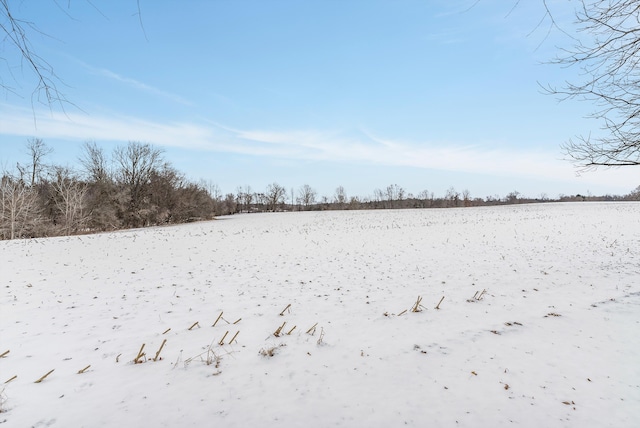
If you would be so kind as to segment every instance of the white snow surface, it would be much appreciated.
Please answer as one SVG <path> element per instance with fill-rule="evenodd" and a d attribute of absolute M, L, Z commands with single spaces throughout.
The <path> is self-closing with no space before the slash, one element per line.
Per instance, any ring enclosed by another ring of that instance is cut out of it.
<path fill-rule="evenodd" d="M 256 427 L 386 427 L 409 426 L 640 427 L 640 203 L 569 203 L 451 209 L 308 212 L 237 215 L 208 222 L 93 235 L 0 242 L 0 353 L 10 351 L 0 359 L 1 427 Z M 143 342 L 145 355 L 134 363 Z M 167 342 L 154 362 L 164 338 Z M 39 384 L 34 382 L 53 369 Z"/>

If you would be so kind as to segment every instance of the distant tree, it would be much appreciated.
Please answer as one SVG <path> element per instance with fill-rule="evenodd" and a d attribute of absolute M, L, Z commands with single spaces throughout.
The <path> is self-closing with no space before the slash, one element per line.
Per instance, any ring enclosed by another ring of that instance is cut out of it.
<path fill-rule="evenodd" d="M 119 221 L 117 216 L 118 206 L 117 190 L 114 181 L 112 170 L 109 159 L 102 148 L 97 145 L 94 141 L 87 141 L 82 146 L 81 154 L 78 159 L 84 177 L 88 185 L 85 197 L 86 210 L 90 213 L 87 223 L 87 227 L 91 229 L 104 230 L 114 229 L 119 227 Z"/>
<path fill-rule="evenodd" d="M 322 209 L 329 209 L 330 201 L 329 197 L 325 195 L 324 194 L 321 198 Z"/>
<path fill-rule="evenodd" d="M 265 210 L 268 205 L 268 198 L 266 194 L 264 193 L 256 192 L 253 197 L 256 206 L 256 210 L 261 211 L 261 212 Z"/>
<path fill-rule="evenodd" d="M 144 225 L 145 218 L 144 205 L 145 199 L 148 195 L 149 184 L 153 173 L 162 165 L 162 150 L 158 149 L 147 143 L 134 142 L 130 142 L 125 146 L 117 147 L 114 153 L 114 159 L 117 165 L 116 175 L 118 182 L 124 189 L 126 193 L 127 204 L 124 208 L 124 214 L 123 218 L 125 225 L 136 227 Z"/>
<path fill-rule="evenodd" d="M 275 182 L 268 185 L 265 195 L 266 199 L 267 210 L 271 211 L 275 211 L 280 205 L 284 203 L 284 199 L 286 194 L 286 189 Z"/>
<path fill-rule="evenodd" d="M 70 169 L 62 167 L 55 167 L 51 184 L 54 192 L 53 199 L 57 210 L 60 214 L 64 235 L 70 235 L 77 232 L 83 228 L 88 219 L 88 213 L 86 209 L 86 197 L 88 189 L 88 185 L 80 180 Z"/>
<path fill-rule="evenodd" d="M 464 189 L 462 193 L 463 203 L 465 207 L 467 207 L 471 206 L 471 195 L 469 190 L 468 189 Z"/>
<path fill-rule="evenodd" d="M 146 220 L 148 224 L 158 224 L 171 223 L 175 221 L 181 222 L 189 216 L 180 212 L 189 204 L 179 200 L 183 195 L 182 191 L 187 184 L 185 177 L 168 162 L 165 162 L 152 170 L 149 176 L 147 193 Z"/>
<path fill-rule="evenodd" d="M 517 191 L 513 191 L 506 195 L 505 200 L 506 202 L 510 204 L 514 204 L 518 202 L 520 195 L 521 194 Z"/>
<path fill-rule="evenodd" d="M 419 192 L 417 197 L 420 201 L 421 205 L 421 208 L 429 207 L 433 198 L 433 194 L 430 194 L 428 190 L 425 189 L 420 192 Z"/>
<path fill-rule="evenodd" d="M 361 199 L 357 196 L 353 196 L 349 198 L 349 202 L 348 207 L 349 209 L 354 210 L 361 209 L 362 207 L 362 203 Z"/>
<path fill-rule="evenodd" d="M 219 185 L 210 180 L 200 180 L 200 187 L 206 190 L 212 201 L 214 215 L 221 215 L 222 211 L 222 192 Z"/>
<path fill-rule="evenodd" d="M 405 192 L 403 188 L 396 184 L 393 184 L 386 187 L 386 199 L 391 202 L 396 201 L 403 201 Z"/>
<path fill-rule="evenodd" d="M 33 187 L 27 186 L 23 180 L 8 173 L 4 172 L 0 181 L 0 227 L 3 239 L 13 239 L 25 236 L 29 229 L 37 219 L 38 207 L 37 193 Z"/>
<path fill-rule="evenodd" d="M 243 193 L 244 197 L 244 204 L 246 207 L 247 212 L 250 212 L 251 208 L 251 206 L 254 201 L 255 196 L 252 190 L 251 186 L 247 185 Z"/>
<path fill-rule="evenodd" d="M 29 157 L 28 171 L 30 187 L 35 186 L 36 180 L 41 178 L 45 169 L 44 158 L 53 152 L 53 148 L 48 147 L 41 139 L 36 138 L 32 139 L 29 139 L 26 144 L 27 153 Z M 18 168 L 23 169 L 19 164 Z M 21 173 L 27 172 L 25 170 Z"/>
<path fill-rule="evenodd" d="M 86 141 L 82 147 L 82 152 L 78 160 L 82 166 L 88 180 L 95 183 L 103 183 L 111 180 L 111 176 L 108 159 L 102 148 L 98 147 L 96 143 L 92 141 Z"/>
<path fill-rule="evenodd" d="M 637 187 L 627 195 L 626 199 L 632 200 L 636 200 L 640 201 L 640 185 Z"/>
<path fill-rule="evenodd" d="M 86 210 L 89 214 L 87 221 L 87 228 L 94 230 L 104 231 L 117 229 L 122 226 L 121 221 L 118 215 L 121 206 L 124 202 L 119 196 L 113 183 L 111 182 L 89 182 L 85 200 Z"/>
<path fill-rule="evenodd" d="M 236 194 L 235 196 L 237 211 L 241 213 L 245 211 L 244 200 L 244 193 L 241 186 L 236 187 Z"/>
<path fill-rule="evenodd" d="M 460 194 L 456 191 L 454 187 L 450 187 L 446 192 L 445 196 L 445 200 L 446 206 L 453 207 L 457 207 L 459 202 Z"/>
<path fill-rule="evenodd" d="M 247 201 L 247 195 L 244 190 L 240 185 L 236 189 L 236 208 L 238 212 L 248 212 L 249 208 Z"/>
<path fill-rule="evenodd" d="M 336 203 L 339 207 L 340 208 L 344 208 L 345 205 L 347 201 L 347 195 L 345 190 L 343 186 L 338 186 L 335 191 L 334 199 L 334 203 Z"/>
<path fill-rule="evenodd" d="M 386 203 L 385 205 L 386 197 L 385 192 L 379 188 L 375 188 L 374 191 L 373 199 L 374 203 L 374 207 L 379 208 L 380 206 L 383 208 L 387 208 Z"/>
<path fill-rule="evenodd" d="M 210 219 L 214 216 L 213 201 L 206 190 L 202 187 L 194 183 L 185 182 L 181 187 L 175 190 L 176 196 L 176 205 L 171 217 L 172 222 L 187 222 Z"/>
<path fill-rule="evenodd" d="M 237 202 L 234 194 L 232 193 L 228 193 L 225 197 L 223 202 L 224 208 L 223 213 L 226 215 L 235 214 L 237 211 Z"/>
<path fill-rule="evenodd" d="M 316 197 L 317 193 L 312 187 L 307 184 L 301 186 L 298 192 L 298 199 L 300 204 L 306 209 L 308 209 L 310 205 L 314 204 L 316 201 Z"/>

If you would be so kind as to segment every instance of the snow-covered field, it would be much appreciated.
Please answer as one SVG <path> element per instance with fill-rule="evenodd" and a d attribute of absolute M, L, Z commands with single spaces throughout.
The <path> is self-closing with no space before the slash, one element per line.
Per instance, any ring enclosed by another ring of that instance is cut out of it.
<path fill-rule="evenodd" d="M 0 425 L 8 427 L 207 427 L 286 427 L 505 426 L 640 427 L 640 203 L 573 203 L 436 210 L 368 211 L 239 215 L 196 224 L 85 236 L 0 242 L 0 355 L 0 390 L 2 394 Z"/>

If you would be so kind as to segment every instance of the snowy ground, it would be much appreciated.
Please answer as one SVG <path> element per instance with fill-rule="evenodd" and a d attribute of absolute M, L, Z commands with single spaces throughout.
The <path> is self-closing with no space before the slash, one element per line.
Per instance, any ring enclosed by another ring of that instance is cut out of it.
<path fill-rule="evenodd" d="M 170 427 L 213 426 L 236 427 L 274 426 L 287 427 L 503 426 L 640 427 L 640 203 L 574 203 L 437 210 L 370 211 L 239 215 L 196 224 L 85 236 L 0 242 L 0 354 L 9 351 L 0 359 L 1 427 Z M 143 342 L 145 355 L 133 364 Z M 420 295 L 419 312 L 410 311 Z M 167 342 L 153 362 L 164 338 Z M 33 383 L 53 369 L 40 383 Z"/>

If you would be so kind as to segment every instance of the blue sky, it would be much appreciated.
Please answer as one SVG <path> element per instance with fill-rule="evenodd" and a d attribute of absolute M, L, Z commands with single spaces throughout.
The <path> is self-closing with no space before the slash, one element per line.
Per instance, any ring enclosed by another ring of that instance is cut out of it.
<path fill-rule="evenodd" d="M 606 169 L 577 176 L 573 165 L 565 161 L 558 145 L 580 134 L 598 135 L 599 122 L 584 118 L 596 108 L 587 102 L 562 101 L 541 93 L 539 83 L 556 85 L 579 76 L 579 70 L 544 64 L 570 41 L 558 30 L 547 33 L 548 21 L 537 26 L 544 13 L 542 1 L 468 0 L 234 0 L 140 1 L 141 17 L 135 0 L 12 3 L 13 14 L 36 24 L 41 33 L 29 33 L 33 49 L 51 65 L 62 82 L 57 85 L 72 104 L 47 106 L 32 97 L 35 80 L 5 43 L 1 52 L 7 63 L 0 66 L 3 82 L 15 89 L 0 97 L 0 166 L 10 170 L 16 162 L 26 162 L 24 143 L 31 137 L 41 138 L 55 150 L 49 161 L 76 167 L 83 141 L 94 141 L 107 150 L 131 140 L 151 143 L 164 149 L 166 159 L 193 180 L 205 179 L 218 184 L 225 193 L 248 185 L 258 192 L 273 182 L 295 189 L 306 183 L 330 198 L 340 184 L 351 195 L 368 196 L 394 182 L 415 194 L 426 189 L 440 196 L 452 185 L 459 191 L 468 189 L 472 196 L 504 195 L 514 189 L 527 196 L 570 194 L 626 194 L 640 184 L 638 169 Z M 571 32 L 571 2 L 548 1 L 559 24 Z"/>

